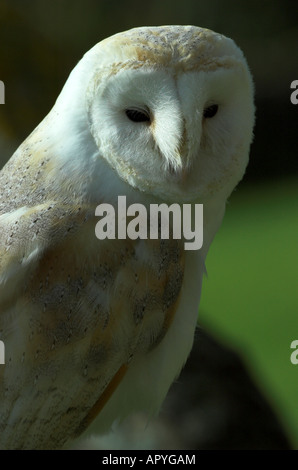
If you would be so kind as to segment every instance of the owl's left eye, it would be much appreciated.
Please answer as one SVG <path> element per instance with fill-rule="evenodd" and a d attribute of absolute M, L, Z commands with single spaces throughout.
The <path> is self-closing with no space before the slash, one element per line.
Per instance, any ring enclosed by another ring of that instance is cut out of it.
<path fill-rule="evenodd" d="M 149 112 L 135 108 L 130 108 L 125 110 L 126 115 L 131 121 L 136 122 L 150 122 L 150 117 Z"/>

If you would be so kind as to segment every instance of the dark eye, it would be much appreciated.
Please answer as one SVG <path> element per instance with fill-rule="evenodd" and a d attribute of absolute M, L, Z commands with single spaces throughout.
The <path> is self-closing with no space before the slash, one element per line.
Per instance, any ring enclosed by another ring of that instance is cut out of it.
<path fill-rule="evenodd" d="M 218 105 L 217 104 L 213 104 L 204 109 L 204 110 L 203 114 L 204 118 L 210 118 L 214 117 L 217 113 L 218 109 Z"/>
<path fill-rule="evenodd" d="M 136 122 L 150 122 L 150 119 L 149 112 L 143 110 L 135 109 L 131 108 L 133 109 L 126 109 L 125 112 L 127 116 L 131 121 Z"/>

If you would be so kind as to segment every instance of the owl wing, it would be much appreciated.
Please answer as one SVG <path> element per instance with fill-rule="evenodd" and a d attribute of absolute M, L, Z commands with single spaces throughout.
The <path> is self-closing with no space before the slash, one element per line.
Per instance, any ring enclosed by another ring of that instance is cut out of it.
<path fill-rule="evenodd" d="M 95 236 L 95 211 L 89 207 L 51 202 L 31 208 L 25 208 L 0 216 L 0 229 L 3 234 L 0 244 L 0 328 L 5 345 L 6 361 L 2 376 L 0 433 L 3 448 L 59 448 L 71 437 L 80 434 L 100 411 L 122 379 L 127 369 L 140 354 L 145 354 L 159 343 L 168 329 L 174 314 L 183 278 L 183 248 L 180 240 L 97 240 Z"/>

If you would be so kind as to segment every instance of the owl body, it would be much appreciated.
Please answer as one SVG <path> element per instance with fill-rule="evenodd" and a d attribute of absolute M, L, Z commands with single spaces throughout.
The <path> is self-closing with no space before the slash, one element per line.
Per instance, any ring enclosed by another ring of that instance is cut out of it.
<path fill-rule="evenodd" d="M 172 382 L 178 375 L 192 347 L 206 254 L 224 215 L 226 199 L 243 175 L 247 163 L 254 118 L 252 81 L 244 57 L 233 41 L 211 31 L 191 26 L 167 26 L 135 29 L 105 39 L 89 51 L 73 70 L 52 110 L 19 148 L 0 173 L 0 338 L 5 344 L 6 364 L 0 367 L 0 448 L 60 448 L 87 430 L 106 431 L 116 419 L 122 419 L 133 410 L 144 410 L 150 415 L 157 412 Z M 204 241 L 201 251 L 184 251 L 184 240 L 129 240 L 98 240 L 95 235 L 95 208 L 102 203 L 116 204 L 119 194 L 127 197 L 127 205 L 141 202 L 149 211 L 150 203 L 199 203 L 204 205 Z"/>

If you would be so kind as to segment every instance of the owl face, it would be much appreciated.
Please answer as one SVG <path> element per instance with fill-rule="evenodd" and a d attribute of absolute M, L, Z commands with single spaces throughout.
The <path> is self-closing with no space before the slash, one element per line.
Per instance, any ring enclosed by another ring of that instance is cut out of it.
<path fill-rule="evenodd" d="M 110 38 L 114 46 L 113 62 L 96 69 L 87 93 L 87 109 L 90 129 L 100 154 L 128 185 L 163 199 L 185 201 L 197 200 L 203 202 L 219 192 L 226 198 L 241 178 L 247 165 L 249 146 L 251 141 L 254 116 L 252 84 L 246 63 L 240 51 L 231 40 L 212 32 L 193 27 L 180 27 L 184 33 L 188 30 L 190 36 L 187 43 L 182 47 L 182 41 L 163 42 L 159 37 L 158 45 L 154 43 L 156 31 L 153 27 L 146 44 L 155 44 L 152 50 L 142 49 L 140 43 L 142 27 L 132 31 L 139 36 L 129 38 L 128 45 L 123 46 L 121 34 Z"/>

